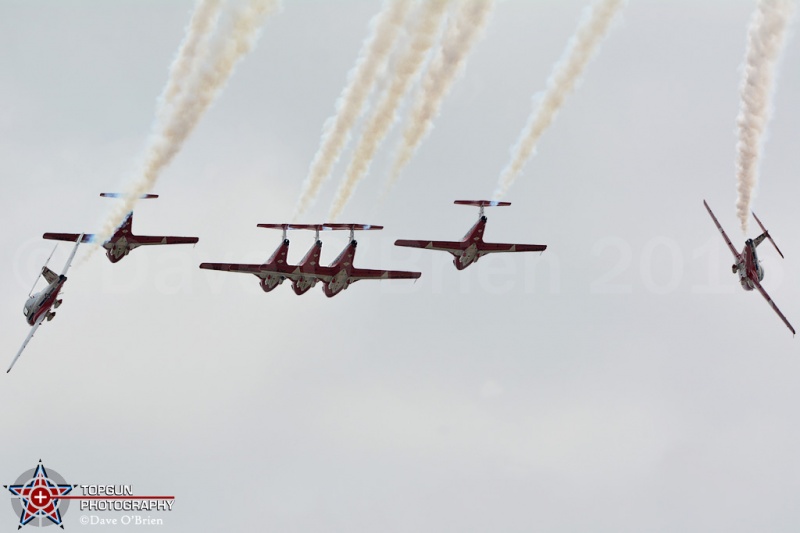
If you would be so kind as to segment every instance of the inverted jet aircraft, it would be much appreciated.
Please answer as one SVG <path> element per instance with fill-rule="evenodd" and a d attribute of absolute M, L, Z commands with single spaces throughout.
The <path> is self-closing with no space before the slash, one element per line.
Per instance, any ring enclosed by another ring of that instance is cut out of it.
<path fill-rule="evenodd" d="M 24 307 L 23 312 L 27 322 L 31 326 L 31 330 L 8 368 L 7 373 L 11 370 L 40 325 L 46 320 L 50 321 L 56 316 L 56 312 L 52 310 L 60 307 L 62 300 L 57 298 L 67 279 L 66 274 L 81 242 L 82 235 L 76 235 L 75 245 L 60 275 L 56 274 L 47 267 L 55 249 L 54 248 L 36 279 Z M 31 295 L 40 277 L 44 277 L 49 286 L 35 294 Z"/>
<path fill-rule="evenodd" d="M 708 205 L 704 199 L 704 205 L 722 236 L 735 259 L 732 269 L 733 274 L 738 274 L 739 280 L 744 290 L 749 291 L 756 289 L 762 295 L 788 328 L 795 334 L 795 330 L 767 293 L 760 284 L 764 277 L 764 269 L 759 260 L 756 251 L 757 246 L 767 238 L 772 244 L 783 259 L 783 255 L 766 229 L 754 213 L 752 213 L 763 233 L 754 239 L 747 239 L 741 254 L 737 251 Z"/>
<path fill-rule="evenodd" d="M 132 230 L 133 212 L 127 215 L 124 222 L 102 246 L 106 250 L 106 254 L 111 263 L 116 263 L 126 256 L 134 249 L 144 245 L 195 244 L 200 240 L 196 237 L 149 236 L 134 235 Z M 43 239 L 74 242 L 78 235 L 67 233 L 44 233 Z M 82 242 L 86 243 L 94 241 L 96 235 L 84 233 Z M 100 193 L 101 197 L 119 198 L 124 195 L 116 193 Z M 139 197 L 143 199 L 152 199 L 159 197 L 155 194 L 146 194 Z"/>
<path fill-rule="evenodd" d="M 397 240 L 394 244 L 398 246 L 445 251 L 455 256 L 453 262 L 457 270 L 461 270 L 478 261 L 482 256 L 492 253 L 519 252 L 541 252 L 547 249 L 547 245 L 488 243 L 483 240 L 487 218 L 484 214 L 484 207 L 509 206 L 511 202 L 505 202 L 482 200 L 473 201 L 467 200 L 456 200 L 453 204 L 479 206 L 479 219 L 466 234 L 461 241 L 439 241 Z"/>
<path fill-rule="evenodd" d="M 282 229 L 284 233 L 282 242 L 267 262 L 261 265 L 254 264 L 202 263 L 199 268 L 223 271 L 254 274 L 261 279 L 261 287 L 267 293 L 286 279 L 290 279 L 295 293 L 301 296 L 320 281 L 324 282 L 323 291 L 328 297 L 334 296 L 356 281 L 367 279 L 415 279 L 420 277 L 422 273 L 414 272 L 364 269 L 356 268 L 353 263 L 357 242 L 354 238 L 354 230 L 381 230 L 382 226 L 355 224 L 333 224 L 311 225 L 283 224 L 258 224 L 259 227 Z M 328 230 L 350 230 L 350 242 L 330 266 L 319 265 L 322 245 L 318 232 Z M 286 237 L 287 229 L 310 229 L 316 232 L 315 242 L 298 265 L 290 265 L 286 258 L 288 251 L 289 241 Z"/>

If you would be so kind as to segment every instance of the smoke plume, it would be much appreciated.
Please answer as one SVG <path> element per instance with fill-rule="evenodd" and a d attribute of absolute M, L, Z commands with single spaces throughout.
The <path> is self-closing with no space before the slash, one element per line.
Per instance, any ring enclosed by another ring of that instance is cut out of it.
<path fill-rule="evenodd" d="M 457 76 L 463 71 L 467 57 L 475 43 L 479 40 L 488 21 L 495 4 L 495 0 L 465 0 L 460 2 L 457 14 L 448 24 L 441 46 L 428 68 L 415 98 L 407 125 L 395 154 L 386 187 L 387 192 L 396 183 L 403 168 L 409 163 L 417 149 L 431 129 L 435 118 L 439 115 L 442 103 L 449 92 Z"/>
<path fill-rule="evenodd" d="M 159 98 L 159 109 L 156 115 L 159 119 L 166 120 L 169 107 L 173 105 L 178 96 L 184 92 L 186 84 L 191 74 L 197 70 L 203 59 L 207 57 L 210 38 L 214 31 L 218 22 L 221 9 L 221 0 L 199 0 L 186 29 L 186 33 L 175 58 L 170 67 L 167 84 Z"/>
<path fill-rule="evenodd" d="M 351 196 L 357 184 L 366 174 L 376 151 L 396 119 L 396 111 L 414 79 L 422 67 L 427 55 L 435 43 L 447 8 L 451 0 L 427 0 L 421 7 L 419 17 L 413 29 L 408 47 L 399 58 L 387 88 L 367 122 L 352 159 L 346 170 L 345 175 L 337 191 L 329 213 L 329 219 L 334 220 L 341 212 Z"/>
<path fill-rule="evenodd" d="M 310 207 L 350 138 L 350 132 L 361 114 L 366 101 L 395 46 L 409 12 L 413 4 L 413 0 L 389 0 L 381 12 L 373 18 L 370 24 L 371 31 L 360 52 L 356 64 L 349 74 L 347 83 L 336 103 L 335 115 L 329 118 L 324 125 L 320 146 L 312 161 L 297 204 L 295 208 L 294 219 L 301 215 Z"/>
<path fill-rule="evenodd" d="M 511 150 L 511 159 L 501 174 L 494 195 L 495 200 L 502 199 L 521 172 L 524 165 L 534 153 L 537 142 L 552 122 L 567 96 L 573 89 L 586 66 L 605 37 L 615 16 L 624 4 L 624 0 L 597 0 L 585 11 L 584 19 L 570 41 L 562 58 L 554 67 L 545 90 L 515 145 Z"/>
<path fill-rule="evenodd" d="M 205 57 L 179 57 L 169 74 L 181 78 L 168 80 L 164 101 L 168 102 L 170 93 L 174 99 L 165 109 L 166 113 L 157 120 L 147 142 L 141 166 L 132 185 L 125 190 L 124 198 L 117 203 L 95 239 L 95 248 L 107 240 L 134 207 L 140 196 L 152 189 L 161 173 L 179 151 L 210 105 L 220 93 L 236 65 L 253 47 L 260 27 L 267 17 L 280 8 L 280 0 L 251 0 L 232 13 L 228 26 L 221 29 L 216 36 L 193 36 L 191 40 L 200 44 L 196 47 L 181 46 L 181 54 L 188 53 L 186 49 L 203 50 L 202 42 L 206 39 L 211 39 Z M 208 7 L 208 2 L 200 2 L 197 9 L 206 11 Z M 206 25 L 207 31 L 213 31 L 214 24 Z M 191 33 L 195 26 L 191 23 L 187 31 Z M 194 69 L 185 68 L 192 65 Z"/>
<path fill-rule="evenodd" d="M 759 0 L 750 22 L 742 83 L 740 90 L 741 100 L 737 123 L 738 135 L 736 168 L 738 197 L 736 207 L 743 232 L 747 231 L 750 206 L 754 190 L 758 180 L 758 167 L 763 147 L 764 135 L 771 113 L 775 77 L 780 56 L 784 46 L 788 24 L 794 11 L 793 1 L 787 0 Z"/>

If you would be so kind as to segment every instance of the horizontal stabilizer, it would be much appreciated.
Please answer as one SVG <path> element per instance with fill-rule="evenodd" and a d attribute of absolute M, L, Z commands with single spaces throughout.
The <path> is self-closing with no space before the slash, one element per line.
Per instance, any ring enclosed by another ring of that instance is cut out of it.
<path fill-rule="evenodd" d="M 58 275 L 47 267 L 46 266 L 42 268 L 41 276 L 45 278 L 45 281 L 49 284 L 53 283 L 59 279 Z"/>
<path fill-rule="evenodd" d="M 383 228 L 382 226 L 359 224 L 341 224 L 335 223 L 323 224 L 319 224 L 269 223 L 257 224 L 257 227 L 271 229 L 294 230 L 330 231 L 335 230 L 378 230 Z"/>
<path fill-rule="evenodd" d="M 325 223 L 327 224 L 323 224 L 324 228 L 330 230 L 373 230 L 382 230 L 384 227 L 379 225 L 361 224 L 329 223 Z"/>
<path fill-rule="evenodd" d="M 43 233 L 43 239 L 52 240 L 74 242 L 79 238 L 81 238 L 81 243 L 88 243 L 92 242 L 94 238 L 94 234 L 85 234 L 81 237 L 82 236 L 78 234 L 62 233 Z"/>
<path fill-rule="evenodd" d="M 784 258 L 783 254 L 777 246 L 775 242 L 770 235 L 768 231 L 761 222 L 755 214 L 755 213 L 751 211 L 752 214 L 755 219 L 762 230 L 769 240 L 773 245 L 781 257 Z"/>
<path fill-rule="evenodd" d="M 257 227 L 271 229 L 294 230 L 313 230 L 320 231 L 326 229 L 323 224 L 289 224 L 263 223 L 257 225 Z"/>
<path fill-rule="evenodd" d="M 126 198 L 130 195 L 123 193 L 100 193 L 100 197 L 113 198 Z M 139 199 L 153 199 L 158 198 L 158 194 L 143 194 L 138 196 Z"/>
<path fill-rule="evenodd" d="M 490 200 L 455 200 L 453 204 L 463 205 L 467 205 L 481 207 L 508 206 L 512 204 L 509 202 L 505 202 Z"/>

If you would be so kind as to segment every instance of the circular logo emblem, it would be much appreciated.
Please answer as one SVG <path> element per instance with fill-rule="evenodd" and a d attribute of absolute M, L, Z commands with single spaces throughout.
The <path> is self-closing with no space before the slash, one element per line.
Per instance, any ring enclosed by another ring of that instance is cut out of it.
<path fill-rule="evenodd" d="M 36 467 L 25 472 L 19 476 L 13 485 L 5 486 L 12 494 L 12 506 L 15 513 L 19 518 L 19 526 L 28 525 L 39 527 L 44 527 L 53 525 L 62 526 L 62 517 L 69 508 L 69 500 L 61 499 L 73 489 L 75 485 L 67 484 L 62 476 L 52 469 L 45 469 L 41 461 Z"/>

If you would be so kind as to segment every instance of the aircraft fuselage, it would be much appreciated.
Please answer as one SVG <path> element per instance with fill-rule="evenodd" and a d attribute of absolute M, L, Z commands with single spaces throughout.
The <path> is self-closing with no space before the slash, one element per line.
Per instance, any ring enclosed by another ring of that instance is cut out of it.
<path fill-rule="evenodd" d="M 256 274 L 260 279 L 260 286 L 264 292 L 270 292 L 283 283 L 286 277 L 282 273 L 289 273 L 295 268 L 287 263 L 287 256 L 290 242 L 288 239 L 284 239 L 265 264 L 265 274 Z"/>
<path fill-rule="evenodd" d="M 479 248 L 484 233 L 487 220 L 487 216 L 481 216 L 465 235 L 461 242 L 463 247 L 461 251 L 453 254 L 454 258 L 453 262 L 455 267 L 459 270 L 463 270 L 470 265 L 478 261 L 480 257 Z"/>
<path fill-rule="evenodd" d="M 57 297 L 67 278 L 61 275 L 44 289 L 30 297 L 25 303 L 23 312 L 29 325 L 33 326 L 42 315 L 49 312 L 57 300 Z"/>
<path fill-rule="evenodd" d="M 352 269 L 354 256 L 358 242 L 352 239 L 348 245 L 333 262 L 330 267 L 335 272 L 330 280 L 325 283 L 323 290 L 326 296 L 332 297 L 344 290 L 347 289 L 351 282 L 350 276 Z"/>
<path fill-rule="evenodd" d="M 292 284 L 293 291 L 298 295 L 304 294 L 316 285 L 319 279 L 313 276 L 318 269 L 322 246 L 322 241 L 316 240 L 312 246 L 297 266 Z"/>
<path fill-rule="evenodd" d="M 106 251 L 106 256 L 112 263 L 116 263 L 129 254 L 132 248 L 130 245 L 128 238 L 121 230 L 118 230 L 103 246 Z"/>
<path fill-rule="evenodd" d="M 758 260 L 756 248 L 763 240 L 765 236 L 761 235 L 755 239 L 747 239 L 744 247 L 741 253 L 742 260 L 732 265 L 732 271 L 738 275 L 740 283 L 743 289 L 747 291 L 752 291 L 755 287 L 754 281 L 761 282 L 764 277 L 764 269 Z"/>

